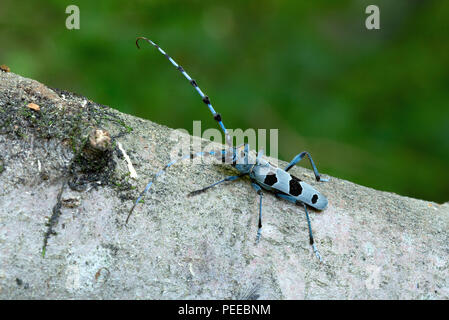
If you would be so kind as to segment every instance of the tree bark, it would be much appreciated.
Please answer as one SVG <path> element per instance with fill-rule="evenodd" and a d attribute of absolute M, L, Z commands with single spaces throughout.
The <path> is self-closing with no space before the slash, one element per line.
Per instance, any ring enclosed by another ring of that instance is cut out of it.
<path fill-rule="evenodd" d="M 246 178 L 222 184 L 194 197 L 187 197 L 188 193 L 236 173 L 230 166 L 187 161 L 174 164 L 155 182 L 143 203 L 139 203 L 127 225 L 125 219 L 134 201 L 154 174 L 169 162 L 179 141 L 172 129 L 101 106 L 79 95 L 47 87 L 35 81 L 7 72 L 0 71 L 0 299 L 330 299 L 449 299 L 449 203 L 442 205 L 375 190 L 333 177 L 327 182 L 315 182 L 312 171 L 296 166 L 289 172 L 319 189 L 329 200 L 328 208 L 321 212 L 310 211 L 316 244 L 323 258 L 322 264 L 314 255 L 309 242 L 304 209 L 266 193 L 263 198 L 264 216 L 261 242 L 256 243 L 259 198 Z M 287 163 L 279 161 L 281 168 Z"/>

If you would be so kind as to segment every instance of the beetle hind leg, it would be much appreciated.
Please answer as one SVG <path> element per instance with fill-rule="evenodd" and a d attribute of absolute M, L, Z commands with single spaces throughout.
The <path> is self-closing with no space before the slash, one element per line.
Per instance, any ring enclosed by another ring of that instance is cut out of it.
<path fill-rule="evenodd" d="M 299 162 L 306 156 L 307 156 L 312 167 L 315 175 L 316 180 L 319 181 L 326 182 L 330 180 L 326 178 L 321 178 L 321 175 L 320 175 L 316 166 L 311 156 L 307 151 L 303 151 L 293 158 L 291 162 L 286 166 L 284 170 L 288 171 L 295 165 Z"/>
<path fill-rule="evenodd" d="M 302 205 L 304 208 L 306 214 L 307 224 L 308 222 L 309 239 L 310 245 L 311 245 L 316 256 L 320 261 L 320 262 L 324 262 L 323 261 L 319 252 L 315 244 L 312 230 L 311 225 L 309 214 L 307 209 L 307 205 L 301 202 L 297 201 L 295 197 L 282 193 L 275 193 L 275 197 L 285 199 L 298 205 Z"/>
<path fill-rule="evenodd" d="M 252 185 L 255 190 L 256 190 L 260 200 L 259 201 L 259 212 L 258 229 L 256 239 L 256 244 L 259 243 L 261 237 L 262 225 L 262 203 L 263 195 L 262 190 L 260 186 L 253 182 L 252 181 Z"/>

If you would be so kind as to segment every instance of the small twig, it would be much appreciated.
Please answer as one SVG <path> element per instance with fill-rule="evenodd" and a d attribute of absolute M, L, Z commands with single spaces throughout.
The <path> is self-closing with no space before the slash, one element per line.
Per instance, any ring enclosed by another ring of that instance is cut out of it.
<path fill-rule="evenodd" d="M 122 153 L 127 163 L 128 169 L 130 173 L 130 177 L 136 179 L 138 178 L 138 176 L 135 170 L 129 157 L 126 152 L 122 146 L 120 142 L 117 141 L 117 145 L 119 149 Z"/>

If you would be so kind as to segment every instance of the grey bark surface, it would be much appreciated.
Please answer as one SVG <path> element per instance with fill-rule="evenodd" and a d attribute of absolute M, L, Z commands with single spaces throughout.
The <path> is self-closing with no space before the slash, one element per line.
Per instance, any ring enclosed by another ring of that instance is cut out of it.
<path fill-rule="evenodd" d="M 304 209 L 265 193 L 263 231 L 260 243 L 255 245 L 258 216 L 258 198 L 247 178 L 223 184 L 195 197 L 187 197 L 188 193 L 234 173 L 229 166 L 186 161 L 172 166 L 156 181 L 144 202 L 138 205 L 128 224 L 124 222 L 133 202 L 154 174 L 167 164 L 178 142 L 174 137 L 172 129 L 101 106 L 81 96 L 48 87 L 33 80 L 0 71 L 0 299 L 369 299 L 447 299 L 449 295 L 449 205 L 414 199 L 372 189 L 332 177 L 329 182 L 315 183 L 312 171 L 296 166 L 290 172 L 319 189 L 329 200 L 329 207 L 321 212 L 310 212 L 316 242 L 324 261 L 320 263 L 310 247 Z M 91 163 L 84 147 L 89 141 L 89 133 L 98 128 L 108 131 L 111 138 L 110 150 L 103 162 Z M 118 146 L 119 142 L 139 176 L 132 179 L 125 156 Z M 38 111 L 28 108 L 27 103 L 34 103 L 41 107 Z M 279 161 L 281 167 L 287 163 Z"/>

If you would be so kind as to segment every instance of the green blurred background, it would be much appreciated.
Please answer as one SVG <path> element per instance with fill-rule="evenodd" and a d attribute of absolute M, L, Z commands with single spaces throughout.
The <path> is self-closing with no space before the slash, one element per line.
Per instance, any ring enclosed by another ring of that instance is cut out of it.
<path fill-rule="evenodd" d="M 217 126 L 209 112 L 187 81 L 155 50 L 145 44 L 143 50 L 137 50 L 134 44 L 136 36 L 147 36 L 159 44 L 196 79 L 202 89 L 210 96 L 215 109 L 222 114 L 225 125 L 230 128 L 279 128 L 279 151 L 281 159 L 288 161 L 300 151 L 309 150 L 322 172 L 367 186 L 442 203 L 449 200 L 449 17 L 449 1 L 396 0 L 392 1 L 285 1 L 277 0 L 237 1 L 177 1 L 163 0 L 141 1 L 34 1 L 0 0 L 0 62 L 9 66 L 12 72 L 36 79 L 50 86 L 76 92 L 113 108 L 175 128 L 184 128 L 192 132 L 192 120 L 202 120 L 202 130 Z M 365 27 L 365 7 L 370 4 L 379 5 L 381 13 L 381 30 L 368 31 Z M 71 4 L 79 5 L 81 15 L 81 30 L 67 30 L 65 8 Z"/>

